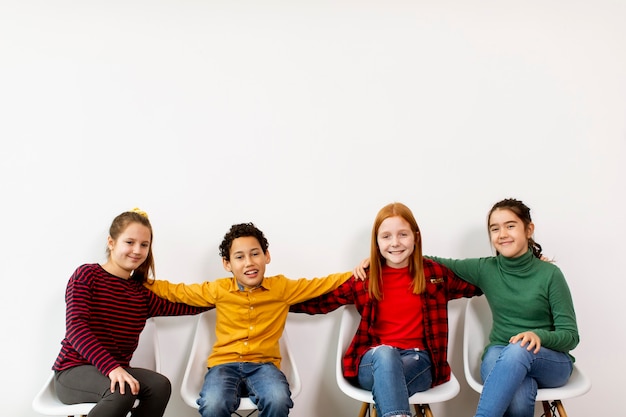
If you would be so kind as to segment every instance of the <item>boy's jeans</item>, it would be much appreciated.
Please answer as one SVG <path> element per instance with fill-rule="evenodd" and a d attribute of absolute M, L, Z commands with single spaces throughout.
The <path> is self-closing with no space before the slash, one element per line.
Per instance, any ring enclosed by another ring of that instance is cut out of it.
<path fill-rule="evenodd" d="M 415 393 L 427 390 L 431 387 L 432 378 L 430 357 L 426 351 L 417 351 L 413 349 L 404 350 L 385 345 L 381 345 L 370 349 L 363 355 L 359 366 L 358 381 L 362 388 L 371 390 L 379 416 L 384 417 L 399 415 L 411 415 L 408 398 Z"/>
<path fill-rule="evenodd" d="M 259 412 L 259 417 L 286 417 L 293 406 L 288 382 L 285 376 L 275 365 L 268 363 L 237 362 L 210 367 L 207 373 L 198 402 L 200 414 L 204 417 L 228 417 L 238 408 L 241 396 L 249 396 L 253 403 L 257 405 Z"/>
<path fill-rule="evenodd" d="M 527 346 L 521 347 L 519 343 L 502 346 L 493 346 L 488 349 L 484 356 L 481 366 L 481 376 L 484 382 L 483 391 L 479 401 L 476 417 L 485 417 L 503 416 L 512 417 L 534 417 L 535 401 L 538 388 L 549 388 L 563 386 L 568 380 L 573 368 L 572 362 L 568 354 L 541 347 L 537 354 L 527 350 Z"/>

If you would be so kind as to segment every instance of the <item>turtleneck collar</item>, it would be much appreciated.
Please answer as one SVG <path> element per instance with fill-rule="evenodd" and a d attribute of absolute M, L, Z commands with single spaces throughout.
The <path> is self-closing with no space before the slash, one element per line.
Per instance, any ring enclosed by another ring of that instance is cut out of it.
<path fill-rule="evenodd" d="M 514 258 L 507 258 L 498 253 L 497 260 L 498 264 L 502 271 L 513 274 L 518 275 L 522 275 L 526 272 L 529 272 L 532 268 L 535 257 L 530 247 L 527 252 L 521 256 Z"/>

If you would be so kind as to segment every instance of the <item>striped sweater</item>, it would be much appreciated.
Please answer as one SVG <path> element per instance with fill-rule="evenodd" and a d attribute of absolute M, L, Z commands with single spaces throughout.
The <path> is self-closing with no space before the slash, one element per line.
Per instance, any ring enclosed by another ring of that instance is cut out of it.
<path fill-rule="evenodd" d="M 140 334 L 148 317 L 196 314 L 208 309 L 169 302 L 160 298 L 136 281 L 123 279 L 108 273 L 98 264 L 86 264 L 77 268 L 69 280 L 66 291 L 66 334 L 61 343 L 62 347 L 52 369 L 58 371 L 81 365 L 90 364 L 96 366 L 105 376 L 119 366 L 128 367 L 134 351 L 137 347 Z"/>

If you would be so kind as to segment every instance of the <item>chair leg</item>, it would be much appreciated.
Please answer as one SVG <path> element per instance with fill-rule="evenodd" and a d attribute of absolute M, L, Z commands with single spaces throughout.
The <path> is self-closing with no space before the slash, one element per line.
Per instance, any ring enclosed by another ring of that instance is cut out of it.
<path fill-rule="evenodd" d="M 542 401 L 542 404 L 544 412 L 543 417 L 552 417 L 552 413 L 549 401 Z"/>
<path fill-rule="evenodd" d="M 567 417 L 567 414 L 561 400 L 555 400 L 550 403 L 549 401 L 542 401 L 542 405 L 544 410 L 542 417 Z"/>
<path fill-rule="evenodd" d="M 559 400 L 555 400 L 553 404 L 555 405 L 557 410 L 558 410 L 559 417 L 567 417 L 567 414 L 563 405 L 561 401 Z"/>
<path fill-rule="evenodd" d="M 414 404 L 415 414 L 416 412 L 416 417 L 433 417 L 433 414 L 430 408 L 429 404 Z"/>
<path fill-rule="evenodd" d="M 366 417 L 368 413 L 370 408 L 370 404 L 366 402 L 363 402 L 361 406 L 361 408 L 359 412 L 358 417 Z"/>

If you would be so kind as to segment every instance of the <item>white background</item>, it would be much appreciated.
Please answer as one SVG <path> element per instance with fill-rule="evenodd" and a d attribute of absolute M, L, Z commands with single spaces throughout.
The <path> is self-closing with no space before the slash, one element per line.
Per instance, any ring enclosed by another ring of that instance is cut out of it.
<path fill-rule="evenodd" d="M 29 403 L 44 381 L 57 354 L 64 329 L 64 289 L 69 276 L 80 263 L 103 261 L 108 225 L 116 214 L 137 205 L 149 213 L 155 232 L 154 248 L 158 278 L 194 283 L 225 276 L 216 248 L 232 223 L 252 221 L 267 233 L 272 257 L 267 273 L 307 278 L 350 269 L 368 254 L 370 227 L 379 208 L 395 200 L 410 205 L 421 225 L 425 253 L 453 257 L 490 256 L 484 216 L 493 203 L 508 196 L 523 199 L 533 210 L 537 240 L 565 272 L 577 309 L 581 342 L 573 354 L 594 382 L 586 397 L 565 401 L 570 417 L 613 414 L 624 393 L 624 269 L 624 190 L 626 149 L 626 2 L 605 0 L 506 1 L 353 1 L 343 0 L 259 1 L 163 0 L 141 1 L 0 1 L 0 6 L 0 187 L 2 316 L 2 416 L 34 416 Z M 304 385 L 291 415 L 299 417 L 355 415 L 359 406 L 337 391 L 333 371 L 338 313 L 323 316 L 290 316 L 288 326 Z M 181 402 L 178 390 L 193 331 L 194 317 L 160 320 L 165 372 L 175 387 L 166 416 L 196 416 L 196 412 Z M 463 387 L 459 397 L 434 409 L 436 416 L 471 417 L 477 400 L 463 380 L 459 315 L 465 301 L 451 302 L 451 364 Z"/>

